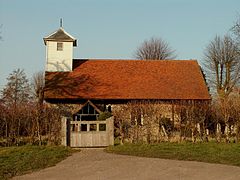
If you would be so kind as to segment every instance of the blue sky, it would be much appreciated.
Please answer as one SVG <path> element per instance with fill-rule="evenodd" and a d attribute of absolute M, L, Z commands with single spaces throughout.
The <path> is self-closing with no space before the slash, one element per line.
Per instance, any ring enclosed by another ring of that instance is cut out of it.
<path fill-rule="evenodd" d="M 6 78 L 14 69 L 23 68 L 30 79 L 33 73 L 44 70 L 45 60 L 45 47 L 42 38 L 46 36 L 59 28 L 59 19 L 63 17 L 63 26 L 66 31 L 78 39 L 78 46 L 74 51 L 74 58 L 103 58 L 132 59 L 134 52 L 141 42 L 153 36 L 160 37 L 169 43 L 172 48 L 177 50 L 177 59 L 198 59 L 201 64 L 204 48 L 215 35 L 225 35 L 233 25 L 240 13 L 240 0 L 131 0 L 45 0 L 24 0 L 20 1 L 14 0 L 0 0 L 0 24 L 2 24 L 1 33 L 3 39 L 0 43 L 0 89 L 2 89 L 6 83 Z"/>

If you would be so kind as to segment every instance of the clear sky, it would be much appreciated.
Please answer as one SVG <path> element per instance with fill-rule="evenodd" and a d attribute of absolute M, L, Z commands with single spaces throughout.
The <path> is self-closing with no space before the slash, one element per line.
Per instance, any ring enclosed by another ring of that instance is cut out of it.
<path fill-rule="evenodd" d="M 46 36 L 59 28 L 59 19 L 63 17 L 63 26 L 65 30 L 73 36 L 78 39 L 78 46 L 74 51 L 74 58 L 103 58 L 132 59 L 134 52 L 141 42 L 153 36 L 160 37 L 169 43 L 172 48 L 177 50 L 177 59 L 198 59 L 201 64 L 204 48 L 215 35 L 225 35 L 233 25 L 240 13 L 240 0 L 20 0 L 0 0 L 0 24 L 2 24 L 1 33 L 3 39 L 0 43 L 0 89 L 2 89 L 6 83 L 6 78 L 14 69 L 23 68 L 27 74 L 29 78 L 36 72 L 44 70 L 45 60 L 45 47 L 42 38 Z"/>

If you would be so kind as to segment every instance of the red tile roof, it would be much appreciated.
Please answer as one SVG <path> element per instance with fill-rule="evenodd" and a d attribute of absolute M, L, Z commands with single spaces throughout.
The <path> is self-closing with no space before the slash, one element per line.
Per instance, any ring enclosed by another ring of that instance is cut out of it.
<path fill-rule="evenodd" d="M 46 80 L 45 99 L 82 99 L 107 100 L 111 99 L 120 100 L 136 99 L 167 100 L 209 100 L 210 96 L 199 66 L 196 60 L 163 60 L 159 61 L 147 60 L 74 60 L 73 71 L 71 72 L 46 72 Z"/>

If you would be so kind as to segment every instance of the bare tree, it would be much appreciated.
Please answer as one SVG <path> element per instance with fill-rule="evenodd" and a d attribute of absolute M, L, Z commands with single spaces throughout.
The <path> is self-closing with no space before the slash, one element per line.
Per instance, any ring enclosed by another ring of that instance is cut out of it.
<path fill-rule="evenodd" d="M 17 69 L 12 72 L 7 79 L 9 81 L 8 82 L 5 88 L 3 89 L 2 94 L 2 99 L 4 103 L 3 105 L 5 106 L 7 114 L 4 118 L 7 119 L 6 126 L 6 130 L 9 137 L 12 138 L 12 141 L 19 140 L 20 131 L 21 131 L 22 122 L 24 121 L 23 114 L 25 108 L 23 107 L 29 103 L 31 98 L 30 93 L 30 86 L 28 82 L 28 80 L 23 70 Z"/>
<path fill-rule="evenodd" d="M 44 89 L 45 83 L 44 72 L 40 71 L 40 72 L 34 74 L 33 78 L 33 82 L 34 94 L 37 99 L 39 106 L 42 106 L 43 105 L 44 95 Z"/>
<path fill-rule="evenodd" d="M 205 65 L 208 76 L 208 80 L 210 81 L 210 84 L 213 84 L 216 91 L 219 97 L 223 98 L 228 96 L 232 91 L 237 82 L 240 80 L 240 56 L 238 47 L 236 44 L 230 37 L 226 35 L 222 38 L 218 36 L 215 37 L 208 45 L 204 54 L 205 56 L 204 61 L 205 59 Z"/>
<path fill-rule="evenodd" d="M 38 139 L 39 143 L 40 146 L 42 142 L 41 138 L 40 125 L 43 121 L 43 114 L 44 106 L 43 108 L 44 94 L 44 87 L 45 83 L 44 78 L 44 72 L 40 71 L 42 72 L 35 73 L 33 77 L 33 82 L 34 94 L 37 100 L 37 112 L 35 122 L 36 122 L 37 134 Z"/>
<path fill-rule="evenodd" d="M 30 86 L 29 82 L 23 70 L 17 69 L 11 73 L 7 79 L 8 81 L 6 85 L 1 93 L 0 100 L 0 139 L 5 141 L 0 141 L 0 145 L 20 145 L 28 143 L 35 144 L 38 142 L 39 145 L 48 143 L 49 144 L 58 144 L 60 139 L 61 116 L 67 113 L 72 106 L 68 107 L 64 105 L 55 105 L 47 104 L 43 102 L 44 81 L 44 73 L 42 72 L 36 73 L 33 78 L 32 86 Z M 34 89 L 34 97 L 32 94 L 32 89 Z"/>
<path fill-rule="evenodd" d="M 7 103 L 10 105 L 14 105 L 15 106 L 18 104 L 20 104 L 29 100 L 30 96 L 30 86 L 24 70 L 17 69 L 12 72 L 7 79 L 8 82 L 5 88 L 3 89 L 2 94 L 2 99 Z"/>
<path fill-rule="evenodd" d="M 230 139 L 232 135 L 231 128 L 232 126 L 237 127 L 237 117 L 233 117 L 237 114 L 237 111 L 233 113 L 233 111 L 237 105 L 233 103 L 231 96 L 234 89 L 240 79 L 240 53 L 238 43 L 228 36 L 224 36 L 223 38 L 216 36 L 214 40 L 210 42 L 205 52 L 205 67 L 207 68 L 209 81 L 215 86 L 211 87 L 217 92 L 217 98 L 213 105 L 213 112 L 215 112 L 215 117 L 214 119 L 216 123 L 216 140 L 221 142 L 222 137 L 225 137 L 226 142 L 230 142 Z M 236 137 L 237 139 L 237 132 Z"/>
<path fill-rule="evenodd" d="M 239 46 L 240 46 L 240 15 L 239 17 L 232 28 L 231 29 L 231 30 L 235 36 Z"/>
<path fill-rule="evenodd" d="M 232 98 L 233 104 L 231 110 L 231 116 L 233 120 L 234 118 L 234 129 L 233 133 L 235 136 L 235 142 L 239 142 L 240 136 L 240 87 L 238 91 L 239 92 L 234 93 L 234 94 Z"/>
<path fill-rule="evenodd" d="M 172 59 L 176 58 L 175 51 L 170 47 L 168 43 L 160 38 L 156 38 L 152 37 L 151 39 L 147 40 L 144 41 L 137 49 L 134 56 L 138 59 L 155 60 L 159 60 Z"/>

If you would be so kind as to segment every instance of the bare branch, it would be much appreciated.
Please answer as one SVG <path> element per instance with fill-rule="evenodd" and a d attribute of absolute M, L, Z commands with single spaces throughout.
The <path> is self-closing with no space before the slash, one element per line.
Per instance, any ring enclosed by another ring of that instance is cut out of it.
<path fill-rule="evenodd" d="M 204 63 L 208 76 L 208 78 L 210 82 L 210 84 L 213 84 L 217 92 L 220 97 L 227 97 L 232 91 L 235 85 L 239 82 L 240 78 L 240 56 L 238 47 L 234 41 L 228 36 L 224 36 L 223 38 L 216 36 L 215 39 L 210 42 L 206 49 L 205 54 L 204 52 L 205 58 L 205 63 Z"/>

